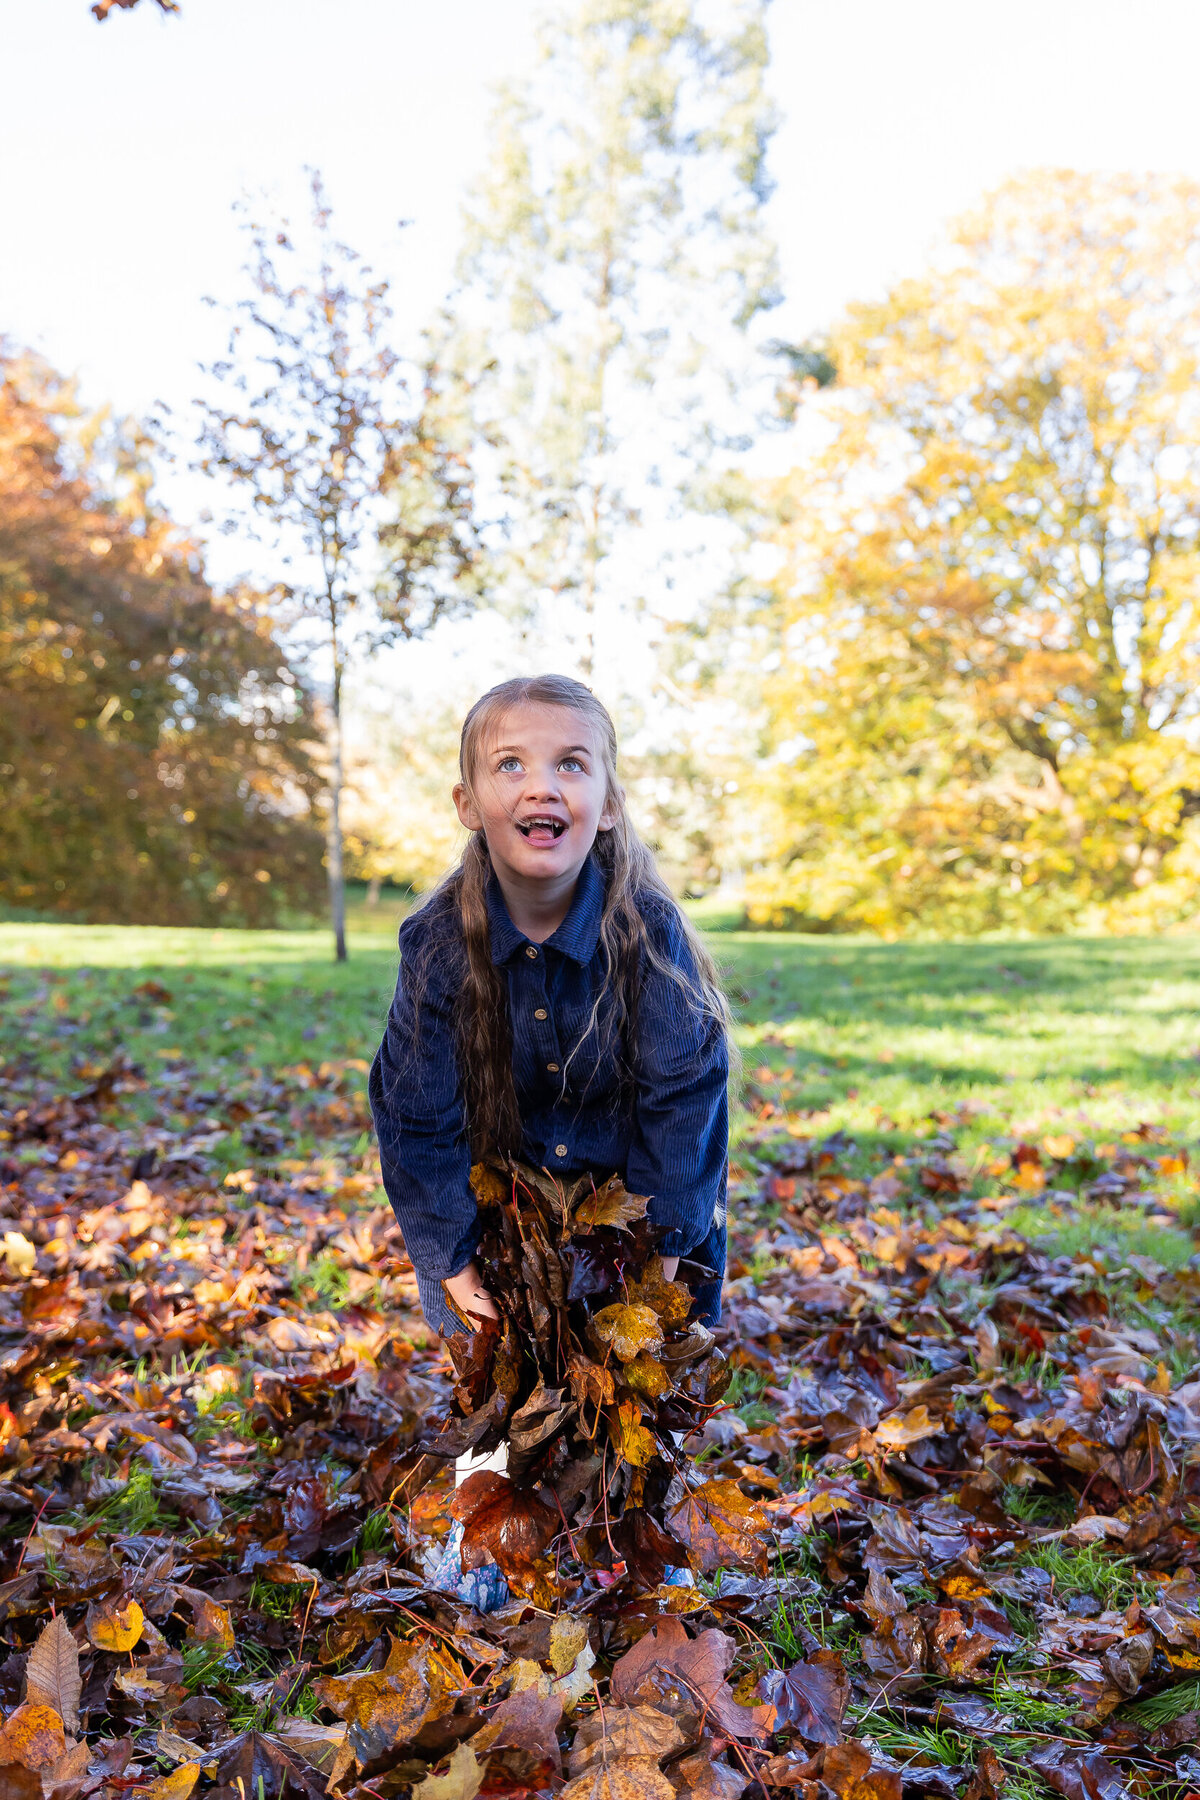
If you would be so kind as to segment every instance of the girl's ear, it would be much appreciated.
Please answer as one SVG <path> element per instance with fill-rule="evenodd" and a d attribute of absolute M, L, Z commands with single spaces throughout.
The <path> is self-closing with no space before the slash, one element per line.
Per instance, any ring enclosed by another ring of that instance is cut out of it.
<path fill-rule="evenodd" d="M 469 791 L 463 783 L 459 782 L 453 788 L 452 797 L 461 824 L 469 831 L 477 831 L 482 830 L 483 820 L 470 795 Z"/>
<path fill-rule="evenodd" d="M 620 815 L 625 799 L 625 790 L 621 787 L 617 792 L 617 797 L 611 798 L 607 801 L 598 821 L 598 830 L 603 831 L 611 830 L 615 825 Z"/>

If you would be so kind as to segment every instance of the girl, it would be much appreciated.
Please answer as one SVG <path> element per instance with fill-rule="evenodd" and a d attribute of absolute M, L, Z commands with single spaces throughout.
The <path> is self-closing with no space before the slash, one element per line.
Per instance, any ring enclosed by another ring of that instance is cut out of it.
<path fill-rule="evenodd" d="M 460 1330 L 446 1294 L 467 1314 L 496 1316 L 473 1260 L 478 1235 L 470 1165 L 485 1155 L 519 1159 L 569 1182 L 582 1173 L 620 1174 L 630 1192 L 647 1196 L 670 1279 L 680 1256 L 692 1256 L 718 1274 L 694 1290 L 693 1317 L 710 1326 L 718 1320 L 726 1240 L 728 1012 L 711 958 L 668 890 L 629 819 L 617 775 L 615 729 L 606 709 L 583 684 L 565 677 L 543 676 L 505 681 L 475 702 L 464 723 L 454 804 L 470 837 L 459 865 L 400 927 L 402 964 L 385 1035 L 371 1071 L 370 1090 L 384 1183 L 414 1265 L 425 1319 L 444 1334 Z"/>

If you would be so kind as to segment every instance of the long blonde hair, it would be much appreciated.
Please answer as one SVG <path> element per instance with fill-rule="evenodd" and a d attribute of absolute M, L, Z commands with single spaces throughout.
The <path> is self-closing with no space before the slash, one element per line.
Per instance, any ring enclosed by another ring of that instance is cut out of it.
<path fill-rule="evenodd" d="M 676 983 L 698 1015 L 710 1019 L 731 1041 L 731 1016 L 713 960 L 659 873 L 651 850 L 639 837 L 628 814 L 617 771 L 617 738 L 612 718 L 600 700 L 583 684 L 566 676 L 546 675 L 508 680 L 487 691 L 470 709 L 462 727 L 459 758 L 460 778 L 469 796 L 502 717 L 521 704 L 568 708 L 593 727 L 606 776 L 606 807 L 614 816 L 614 825 L 598 834 L 594 849 L 606 886 L 598 938 L 606 975 L 580 1042 L 598 1022 L 601 993 L 613 998 L 605 1029 L 620 1039 L 623 1069 L 629 1069 L 640 987 L 647 966 Z M 455 1007 L 456 1037 L 472 1152 L 511 1158 L 520 1154 L 521 1123 L 513 1075 L 513 1046 L 505 982 L 493 962 L 486 896 L 492 866 L 484 832 L 473 831 L 457 866 L 421 905 L 449 904 L 460 923 L 466 961 Z M 695 975 L 660 953 L 648 929 L 641 903 L 652 895 L 673 911 L 694 963 Z"/>

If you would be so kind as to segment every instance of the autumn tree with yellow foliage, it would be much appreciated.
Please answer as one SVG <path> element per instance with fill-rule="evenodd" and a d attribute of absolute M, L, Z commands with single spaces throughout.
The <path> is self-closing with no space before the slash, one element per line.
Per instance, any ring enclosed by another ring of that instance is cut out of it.
<path fill-rule="evenodd" d="M 838 384 L 806 404 L 820 450 L 760 499 L 779 561 L 773 578 L 744 599 L 738 636 L 766 672 L 759 689 L 762 758 L 751 778 L 766 824 L 764 861 L 748 886 L 752 919 L 822 929 L 1159 928 L 1192 914 L 1200 865 L 1200 394 L 1200 186 L 1180 179 L 1041 172 L 1011 182 L 956 228 L 947 251 L 924 277 L 901 284 L 880 304 L 854 307 L 829 338 Z"/>

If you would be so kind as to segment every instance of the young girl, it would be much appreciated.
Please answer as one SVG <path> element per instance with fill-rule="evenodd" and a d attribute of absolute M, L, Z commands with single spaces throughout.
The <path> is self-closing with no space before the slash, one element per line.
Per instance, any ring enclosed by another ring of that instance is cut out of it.
<path fill-rule="evenodd" d="M 478 1233 L 469 1167 L 484 1155 L 518 1159 L 570 1182 L 582 1173 L 620 1174 L 630 1192 L 647 1196 L 670 1279 L 680 1256 L 690 1256 L 718 1273 L 694 1288 L 693 1317 L 710 1326 L 718 1320 L 726 1244 L 728 1013 L 711 959 L 662 880 L 629 819 L 617 775 L 615 729 L 606 709 L 585 686 L 566 677 L 543 676 L 502 682 L 474 704 L 464 723 L 454 804 L 470 837 L 459 865 L 400 927 L 402 964 L 385 1034 L 369 1079 L 384 1182 L 414 1267 L 428 1323 L 448 1335 L 463 1328 L 445 1301 L 449 1294 L 465 1314 L 496 1316 L 473 1259 Z"/>

